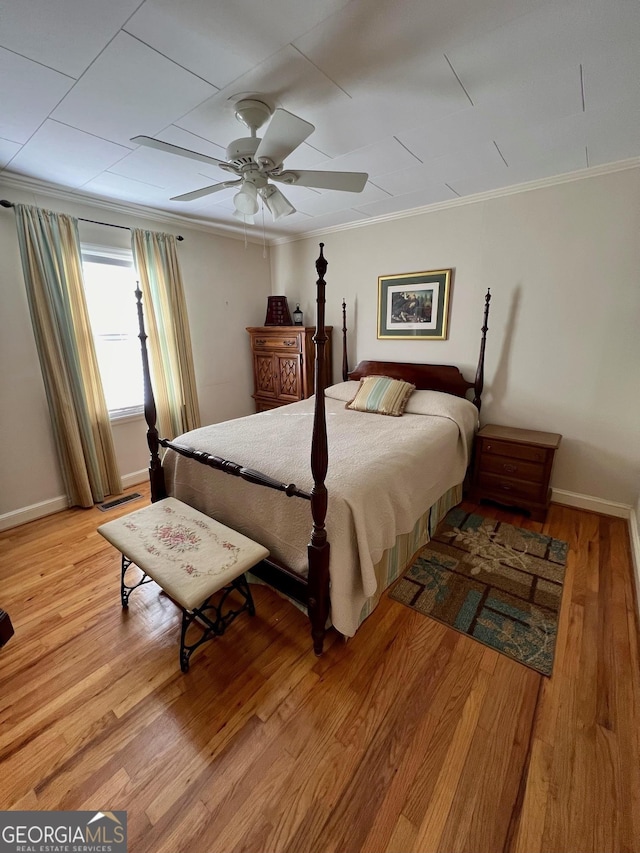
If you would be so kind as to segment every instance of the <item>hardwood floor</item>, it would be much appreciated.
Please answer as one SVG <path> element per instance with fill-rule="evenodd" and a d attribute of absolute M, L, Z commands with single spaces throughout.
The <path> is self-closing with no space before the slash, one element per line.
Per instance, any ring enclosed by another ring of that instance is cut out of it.
<path fill-rule="evenodd" d="M 0 652 L 0 809 L 126 809 L 130 852 L 253 853 L 425 853 L 435 851 L 538 853 L 640 851 L 640 669 L 627 522 L 552 505 L 544 531 L 571 544 L 553 677 L 548 679 L 386 597 L 355 637 L 346 644 L 332 634 L 323 658 L 313 656 L 306 617 L 265 587 L 255 590 L 257 616 L 242 616 L 223 637 L 197 651 L 187 676 L 178 669 L 178 611 L 153 583 L 133 593 L 128 613 L 119 607 L 119 555 L 95 532 L 98 524 L 143 506 L 140 501 L 110 511 L 70 510 L 0 534 L 0 606 L 9 612 L 17 633 Z M 543 526 L 485 506 L 482 512 L 537 531 Z"/>

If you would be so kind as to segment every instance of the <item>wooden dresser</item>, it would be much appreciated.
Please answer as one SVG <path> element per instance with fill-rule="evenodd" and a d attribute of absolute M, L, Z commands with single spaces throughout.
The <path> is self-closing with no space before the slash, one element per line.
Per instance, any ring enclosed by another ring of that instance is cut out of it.
<path fill-rule="evenodd" d="M 477 501 L 489 499 L 502 504 L 528 510 L 535 521 L 544 521 L 549 504 L 551 492 L 549 485 L 554 456 L 562 437 L 558 434 L 493 425 L 487 425 L 478 431 L 475 441 L 474 460 L 470 498 Z"/>
<path fill-rule="evenodd" d="M 294 326 L 247 327 L 250 338 L 253 360 L 254 382 L 254 398 L 257 413 L 307 398 L 314 393 L 314 372 L 315 346 L 312 339 L 316 327 Z M 325 326 L 328 340 L 325 346 L 325 359 L 327 384 L 331 384 L 332 376 L 331 335 L 333 326 Z"/>

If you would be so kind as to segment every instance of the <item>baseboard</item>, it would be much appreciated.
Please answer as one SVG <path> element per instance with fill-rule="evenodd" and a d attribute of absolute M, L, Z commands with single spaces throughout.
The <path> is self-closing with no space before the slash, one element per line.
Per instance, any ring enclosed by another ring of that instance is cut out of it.
<path fill-rule="evenodd" d="M 65 495 L 50 499 L 0 515 L 0 532 L 10 529 L 40 518 L 59 512 L 68 508 L 68 501 Z M 148 470 L 144 469 L 122 476 L 122 484 L 125 489 L 148 481 Z"/>
<path fill-rule="evenodd" d="M 25 507 L 0 515 L 0 532 L 52 514 L 56 513 L 68 508 L 68 499 L 64 496 L 54 498 Z"/>
<path fill-rule="evenodd" d="M 559 489 L 552 489 L 552 493 L 551 500 L 556 503 L 601 514 L 629 519 L 633 508 L 629 505 L 598 498 L 591 496 L 574 493 Z"/>
<path fill-rule="evenodd" d="M 143 470 L 135 472 L 122 476 L 122 484 L 125 489 L 141 483 L 148 482 L 149 478 L 149 473 L 148 469 L 143 469 Z"/>

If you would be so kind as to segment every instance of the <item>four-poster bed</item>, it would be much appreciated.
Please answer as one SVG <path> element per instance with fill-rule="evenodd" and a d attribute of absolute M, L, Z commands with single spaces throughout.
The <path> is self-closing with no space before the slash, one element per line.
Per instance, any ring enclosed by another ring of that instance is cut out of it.
<path fill-rule="evenodd" d="M 170 494 L 266 546 L 272 555 L 252 570 L 254 575 L 308 610 L 315 653 L 321 654 L 329 616 L 337 629 L 350 637 L 375 603 L 376 588 L 389 584 L 376 574 L 377 564 L 400 534 L 409 535 L 423 514 L 458 487 L 464 478 L 481 400 L 485 346 L 490 294 L 486 296 L 480 355 L 474 382 L 466 381 L 456 366 L 363 361 L 349 374 L 346 356 L 346 315 L 343 301 L 343 383 L 328 387 L 324 372 L 326 263 L 321 242 L 318 261 L 315 377 L 315 397 L 265 412 L 197 430 L 171 441 L 159 438 L 147 352 L 141 297 L 137 292 L 145 392 L 145 415 L 151 460 L 149 469 L 153 502 Z M 402 418 L 377 416 L 345 408 L 362 377 L 380 375 L 406 380 L 416 387 Z M 311 509 L 311 537 L 307 545 L 309 526 L 307 502 Z M 474 392 L 473 406 L 464 396 L 471 388 Z M 164 459 L 160 459 L 160 447 L 167 449 Z M 309 473 L 309 431 L 311 444 Z"/>

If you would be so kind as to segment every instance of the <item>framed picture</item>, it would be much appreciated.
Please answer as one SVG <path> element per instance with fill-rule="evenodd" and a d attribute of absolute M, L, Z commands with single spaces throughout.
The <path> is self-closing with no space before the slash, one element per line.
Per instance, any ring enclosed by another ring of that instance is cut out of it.
<path fill-rule="evenodd" d="M 448 332 L 448 314 L 452 269 L 385 276 L 378 277 L 378 329 L 377 338 L 382 339 L 402 339 L 425 338 L 433 340 L 446 340 Z"/>

